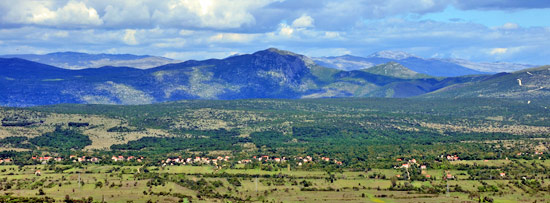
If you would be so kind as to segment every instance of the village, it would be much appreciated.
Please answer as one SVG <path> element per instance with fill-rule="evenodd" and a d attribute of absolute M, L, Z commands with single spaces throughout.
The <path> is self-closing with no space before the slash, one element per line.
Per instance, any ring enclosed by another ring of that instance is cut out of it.
<path fill-rule="evenodd" d="M 288 158 L 284 156 L 282 157 L 273 157 L 265 155 L 253 156 L 249 159 L 243 159 L 235 160 L 230 156 L 204 157 L 197 156 L 193 157 L 185 157 L 180 156 L 163 159 L 158 162 L 160 166 L 175 165 L 212 165 L 217 166 L 221 163 L 249 164 L 254 162 L 269 163 L 267 162 L 278 163 L 284 163 L 290 160 L 296 163 L 297 166 L 301 166 L 308 163 L 314 163 L 318 162 L 331 163 L 342 166 L 343 162 L 327 157 L 320 157 L 315 159 L 311 156 Z M 142 156 L 138 157 L 132 156 L 113 155 L 110 159 L 105 159 L 94 157 L 92 157 L 71 155 L 68 157 L 54 156 L 33 156 L 30 160 L 34 164 L 46 164 L 54 162 L 91 163 L 100 163 L 101 161 L 122 162 L 135 162 L 142 163 L 146 159 Z M 0 159 L 0 164 L 13 164 L 13 159 L 9 158 Z"/>

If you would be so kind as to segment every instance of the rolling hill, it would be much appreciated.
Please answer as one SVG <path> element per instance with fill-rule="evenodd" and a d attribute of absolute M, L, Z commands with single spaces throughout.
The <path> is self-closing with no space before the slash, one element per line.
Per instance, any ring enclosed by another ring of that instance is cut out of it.
<path fill-rule="evenodd" d="M 550 96 L 550 66 L 542 66 L 535 68 L 527 69 L 511 73 L 500 73 L 478 81 L 454 85 L 449 86 L 425 95 L 425 97 L 465 98 L 479 97 L 500 98 L 510 98 L 528 100 L 547 100 Z"/>

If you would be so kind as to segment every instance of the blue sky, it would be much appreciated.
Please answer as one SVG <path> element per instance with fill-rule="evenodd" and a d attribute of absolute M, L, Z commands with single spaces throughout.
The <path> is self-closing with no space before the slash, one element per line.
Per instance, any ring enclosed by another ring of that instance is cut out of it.
<path fill-rule="evenodd" d="M 311 56 L 330 56 L 347 54 L 367 56 L 374 52 L 384 50 L 397 50 L 409 52 L 422 57 L 461 58 L 479 62 L 500 61 L 550 65 L 550 1 L 538 0 L 367 0 L 235 0 L 122 0 L 118 1 L 104 0 L 20 0 L 16 1 L 0 1 L 0 54 L 43 53 L 62 51 L 73 51 L 93 53 L 123 53 L 156 55 L 183 60 L 192 59 L 222 58 L 239 53 L 249 53 L 270 47 L 275 47 Z"/>

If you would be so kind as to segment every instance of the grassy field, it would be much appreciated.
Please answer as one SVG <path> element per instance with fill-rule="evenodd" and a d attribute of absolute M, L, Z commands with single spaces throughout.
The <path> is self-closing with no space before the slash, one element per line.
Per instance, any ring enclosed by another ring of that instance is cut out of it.
<path fill-rule="evenodd" d="M 550 197 L 550 193 L 542 191 L 535 191 L 512 184 L 512 180 L 505 179 L 483 180 L 471 180 L 468 171 L 454 170 L 427 170 L 427 174 L 438 178 L 427 181 L 394 180 L 396 185 L 412 184 L 415 188 L 446 187 L 447 181 L 440 178 L 446 172 L 457 174 L 455 179 L 449 181 L 450 193 L 428 193 L 417 190 L 399 191 L 389 189 L 392 184 L 392 177 L 401 173 L 401 169 L 373 169 L 369 171 L 346 171 L 333 173 L 333 179 L 326 171 L 301 171 L 297 170 L 265 171 L 257 169 L 226 169 L 216 170 L 211 166 L 175 166 L 157 167 L 102 165 L 33 165 L 21 167 L 10 165 L 0 165 L 0 187 L 3 194 L 26 197 L 37 197 L 48 196 L 60 201 L 66 198 L 113 202 L 146 202 L 150 200 L 154 202 L 176 202 L 180 201 L 205 202 L 247 201 L 292 202 L 445 202 L 474 202 L 480 198 L 490 197 L 496 202 L 546 202 Z M 492 165 L 507 164 L 508 160 L 498 160 L 490 162 L 466 161 L 456 163 L 474 163 Z M 480 192 L 479 187 L 485 186 L 495 186 L 499 191 Z M 385 174 L 385 179 L 370 178 L 370 174 Z M 538 160 L 534 162 L 546 165 L 550 162 Z M 192 187 L 202 182 L 204 187 Z M 462 190 L 457 192 L 456 185 L 460 186 Z M 547 182 L 540 187 L 549 187 Z M 40 169 L 40 176 L 34 174 Z M 210 197 L 204 190 L 208 191 L 210 187 Z M 211 194 L 220 194 L 218 198 Z"/>

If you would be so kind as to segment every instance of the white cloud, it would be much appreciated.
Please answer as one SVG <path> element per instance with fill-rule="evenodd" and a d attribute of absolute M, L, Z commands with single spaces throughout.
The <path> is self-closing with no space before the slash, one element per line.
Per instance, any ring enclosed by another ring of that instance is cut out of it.
<path fill-rule="evenodd" d="M 305 14 L 300 17 L 294 20 L 292 24 L 292 27 L 301 28 L 307 28 L 314 27 L 313 22 L 314 24 L 314 20 L 313 18 Z"/>
<path fill-rule="evenodd" d="M 503 29 L 507 29 L 511 30 L 514 29 L 518 29 L 519 27 L 519 25 L 518 24 L 507 22 L 509 23 L 505 23 L 502 27 Z"/>
<path fill-rule="evenodd" d="M 53 8 L 56 6 L 53 2 L 43 1 L 10 1 L 10 5 L 0 5 L 3 7 L 8 6 L 7 12 L 1 15 L 0 13 L 2 21 L 14 24 L 28 24 L 46 26 L 75 28 L 97 26 L 101 25 L 103 22 L 94 8 L 88 7 L 85 3 L 72 0 L 57 8 Z"/>
<path fill-rule="evenodd" d="M 113 27 L 133 27 L 150 26 L 150 15 L 148 6 L 142 2 L 138 1 L 122 1 L 118 2 L 114 1 L 111 3 L 119 3 L 112 6 L 112 4 L 108 5 L 104 8 L 105 13 L 102 18 L 106 26 Z"/>
<path fill-rule="evenodd" d="M 137 30 L 127 29 L 126 28 L 125 33 L 123 39 L 124 42 L 129 45 L 137 45 L 138 43 L 138 42 L 135 37 L 136 31 Z"/>
<path fill-rule="evenodd" d="M 287 26 L 289 25 L 282 23 L 284 24 L 280 24 L 280 28 L 279 29 L 278 34 L 283 36 L 290 37 L 293 35 L 294 31 L 294 30 L 291 26 Z"/>
<path fill-rule="evenodd" d="M 255 34 L 249 34 L 231 33 L 220 33 L 210 37 L 208 41 L 211 42 L 220 42 L 225 43 L 229 42 L 246 43 L 251 41 L 255 39 L 258 36 Z"/>
<path fill-rule="evenodd" d="M 176 27 L 204 27 L 220 29 L 221 28 L 238 28 L 246 24 L 252 24 L 256 21 L 254 17 L 249 11 L 265 6 L 273 0 L 241 0 L 237 1 L 223 0 L 173 0 L 168 3 L 155 9 L 152 15 L 152 18 L 155 22 Z"/>
<path fill-rule="evenodd" d="M 509 48 L 493 48 L 490 52 L 491 55 L 496 55 L 503 54 L 507 53 L 508 49 Z"/>
<path fill-rule="evenodd" d="M 325 38 L 332 39 L 340 38 L 341 37 L 339 32 L 327 31 L 326 31 L 324 35 Z"/>
<path fill-rule="evenodd" d="M 183 36 L 187 36 L 191 35 L 195 33 L 195 31 L 191 30 L 187 30 L 183 29 L 179 31 L 179 34 Z"/>

